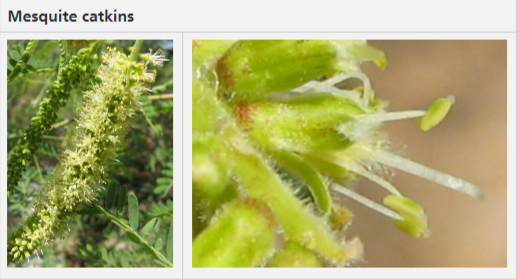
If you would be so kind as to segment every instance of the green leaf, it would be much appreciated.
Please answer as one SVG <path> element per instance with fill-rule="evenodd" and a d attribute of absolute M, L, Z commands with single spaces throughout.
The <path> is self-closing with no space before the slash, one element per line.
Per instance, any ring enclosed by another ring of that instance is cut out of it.
<path fill-rule="evenodd" d="M 24 205 L 22 204 L 13 204 L 15 205 L 11 206 L 11 210 L 13 211 L 18 209 L 22 207 Z M 156 188 L 155 189 L 156 191 Z"/>
<path fill-rule="evenodd" d="M 125 267 L 125 261 L 124 256 L 121 255 L 119 258 L 119 263 L 120 267 Z"/>
<path fill-rule="evenodd" d="M 155 260 L 154 258 L 154 262 L 163 267 L 170 267 L 161 261 L 156 259 Z"/>
<path fill-rule="evenodd" d="M 171 209 L 173 209 L 173 201 L 171 200 L 167 200 L 166 202 L 168 207 Z"/>
<path fill-rule="evenodd" d="M 77 247 L 81 255 L 85 256 L 86 255 L 86 251 L 84 247 L 80 242 L 79 244 L 78 242 Z"/>
<path fill-rule="evenodd" d="M 129 208 L 128 206 L 129 214 L 129 219 L 130 227 L 134 230 L 136 230 L 138 227 L 138 202 L 136 197 L 132 192 L 129 196 Z"/>
<path fill-rule="evenodd" d="M 114 253 L 115 252 L 111 251 L 109 253 L 109 259 L 111 267 L 116 267 L 116 263 Z"/>
<path fill-rule="evenodd" d="M 101 250 L 102 256 L 102 260 L 105 266 L 106 264 L 107 266 L 108 261 L 108 257 L 106 248 L 104 247 L 103 246 Z"/>
<path fill-rule="evenodd" d="M 127 188 L 124 184 L 119 191 L 119 196 L 117 206 L 117 213 L 118 217 L 122 217 L 124 213 L 125 204 L 126 202 Z"/>
<path fill-rule="evenodd" d="M 163 248 L 163 243 L 161 238 L 158 238 L 158 239 L 155 245 L 155 249 L 159 251 Z"/>
<path fill-rule="evenodd" d="M 166 177 L 162 177 L 157 179 L 157 183 L 162 184 L 167 184 L 167 185 L 171 183 L 172 183 L 173 180 L 170 178 Z"/>
<path fill-rule="evenodd" d="M 155 194 L 159 194 L 166 190 L 168 187 L 168 185 L 162 185 L 160 186 L 159 186 L 153 189 L 153 193 Z"/>
<path fill-rule="evenodd" d="M 150 232 L 155 226 L 157 222 L 157 219 L 155 218 L 153 218 L 146 224 L 142 230 L 142 235 L 143 233 L 144 238 L 148 237 L 148 235 Z"/>
<path fill-rule="evenodd" d="M 171 221 L 168 235 L 167 242 L 166 251 L 166 255 L 167 259 L 171 262 L 173 262 L 173 221 Z"/>
<path fill-rule="evenodd" d="M 161 203 L 158 203 L 157 205 L 162 212 L 168 212 L 169 210 L 170 209 Z"/>
<path fill-rule="evenodd" d="M 94 245 L 93 249 L 94 253 L 94 255 L 95 259 L 99 260 L 101 257 L 100 249 L 98 245 Z"/>
<path fill-rule="evenodd" d="M 92 257 L 93 255 L 93 249 L 91 244 L 87 243 L 86 248 L 88 256 L 88 257 Z"/>
<path fill-rule="evenodd" d="M 108 211 L 109 210 L 113 207 L 115 200 L 117 185 L 116 181 L 111 181 L 108 188 L 106 201 L 105 203 L 105 207 Z"/>
<path fill-rule="evenodd" d="M 128 238 L 133 242 L 136 244 L 141 245 L 141 243 L 140 239 L 136 233 L 132 231 L 126 231 L 125 233 Z"/>

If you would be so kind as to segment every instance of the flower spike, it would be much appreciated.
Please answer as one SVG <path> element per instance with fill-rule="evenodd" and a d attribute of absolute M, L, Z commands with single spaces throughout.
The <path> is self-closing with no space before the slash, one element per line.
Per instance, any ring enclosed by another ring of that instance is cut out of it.
<path fill-rule="evenodd" d="M 130 129 L 131 121 L 142 108 L 139 98 L 145 91 L 144 83 L 150 83 L 154 82 L 154 75 L 146 74 L 146 63 L 139 63 L 132 61 L 124 54 L 112 48 L 108 48 L 107 52 L 103 54 L 103 63 L 98 69 L 97 76 L 101 81 L 93 86 L 92 90 L 84 92 L 84 102 L 76 120 L 76 127 L 69 140 L 68 148 L 64 151 L 63 156 L 39 194 L 34 203 L 34 212 L 8 241 L 8 262 L 16 263 L 20 260 L 28 259 L 32 254 L 42 251 L 43 245 L 47 245 L 59 234 L 61 229 L 67 226 L 66 213 L 73 213 L 80 204 L 90 205 L 99 199 L 95 192 L 103 189 L 103 175 L 110 163 L 116 159 L 118 149 L 124 142 L 124 134 Z"/>

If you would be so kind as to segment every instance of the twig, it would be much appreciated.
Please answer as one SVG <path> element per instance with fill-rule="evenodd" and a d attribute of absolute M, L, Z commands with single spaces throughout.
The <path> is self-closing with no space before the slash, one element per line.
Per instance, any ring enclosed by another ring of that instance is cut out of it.
<path fill-rule="evenodd" d="M 51 130 L 59 128 L 65 125 L 66 125 L 72 121 L 74 120 L 72 119 L 66 119 L 62 121 L 54 124 L 54 125 L 51 126 Z"/>
<path fill-rule="evenodd" d="M 37 158 L 34 154 L 33 156 L 34 160 L 39 176 L 42 184 L 44 181 L 41 171 Z"/>
<path fill-rule="evenodd" d="M 164 100 L 173 99 L 173 94 L 161 94 L 163 95 L 158 95 L 148 96 L 147 100 Z"/>

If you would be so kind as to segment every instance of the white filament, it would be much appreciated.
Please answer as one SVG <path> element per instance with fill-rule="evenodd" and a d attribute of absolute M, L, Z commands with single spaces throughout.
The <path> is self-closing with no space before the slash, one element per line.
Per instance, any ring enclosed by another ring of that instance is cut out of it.
<path fill-rule="evenodd" d="M 379 204 L 361 195 L 338 184 L 331 184 L 332 189 L 348 197 L 355 201 L 364 205 L 376 211 L 393 219 L 398 220 L 403 220 L 404 218 L 402 216 L 386 207 Z"/>
<path fill-rule="evenodd" d="M 416 110 L 412 111 L 390 112 L 385 113 L 369 114 L 363 114 L 354 116 L 355 119 L 359 121 L 382 122 L 401 120 L 421 117 L 425 115 L 426 111 L 420 110 Z"/>
<path fill-rule="evenodd" d="M 375 183 L 379 185 L 388 191 L 393 195 L 402 196 L 402 195 L 392 184 L 375 174 L 369 171 L 355 161 L 351 160 L 340 160 L 336 163 L 353 172 L 366 178 Z"/>
<path fill-rule="evenodd" d="M 366 158 L 403 171 L 413 175 L 418 176 L 446 187 L 469 195 L 479 200 L 484 200 L 484 195 L 480 189 L 471 183 L 461 179 L 428 167 L 379 148 L 373 148 L 365 146 L 360 146 L 354 145 L 350 151 L 353 153 L 357 152 L 359 153 L 363 153 Z"/>

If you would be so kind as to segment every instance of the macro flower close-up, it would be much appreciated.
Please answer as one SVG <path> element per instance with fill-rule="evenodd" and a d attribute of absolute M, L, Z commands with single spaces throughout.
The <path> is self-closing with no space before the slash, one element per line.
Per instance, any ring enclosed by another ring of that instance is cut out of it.
<path fill-rule="evenodd" d="M 443 261 L 423 258 L 412 263 L 409 246 L 419 247 L 417 242 L 430 243 L 436 233 L 439 240 L 448 230 L 442 226 L 435 230 L 432 210 L 450 207 L 441 203 L 445 197 L 467 202 L 474 212 L 487 207 L 486 199 L 496 203 L 501 188 L 506 189 L 505 181 L 493 186 L 469 172 L 459 175 L 446 164 L 433 164 L 424 156 L 416 159 L 411 156 L 411 140 L 398 142 L 399 137 L 416 133 L 425 141 L 437 132 L 444 135 L 439 141 L 447 141 L 447 136 L 460 140 L 469 124 L 477 115 L 467 115 L 461 102 L 470 103 L 464 90 L 471 90 L 478 80 L 463 75 L 463 69 L 442 69 L 433 72 L 434 63 L 444 61 L 488 61 L 494 56 L 495 70 L 506 57 L 497 54 L 501 42 L 447 41 L 372 42 L 361 40 L 196 40 L 192 42 L 193 140 L 192 144 L 193 230 L 193 267 L 334 267 L 357 266 L 480 266 L 477 261 Z M 504 120 L 506 107 L 500 103 L 501 89 L 495 88 L 493 99 L 484 106 L 500 110 L 490 114 L 491 126 Z M 507 72 L 490 70 L 479 62 L 469 69 L 487 77 L 487 83 L 500 82 Z M 427 156 L 449 158 L 453 162 L 475 163 L 443 148 Z M 425 183 L 442 186 L 443 195 L 425 199 L 429 186 L 414 186 Z M 455 88 L 438 88 L 431 98 L 425 93 L 444 80 L 458 84 Z M 457 128 L 446 125 L 459 105 L 465 120 L 456 118 Z M 402 75 L 387 85 L 377 80 L 388 72 Z M 455 206 L 446 212 L 459 226 L 467 228 L 470 224 L 455 219 Z M 487 266 L 499 266 L 507 261 L 503 258 L 485 262 Z M 507 134 L 493 133 L 493 148 Z M 437 139 L 420 148 L 431 151 L 433 145 L 442 146 Z M 413 176 L 412 180 L 398 181 L 399 173 Z M 507 163 L 491 153 L 495 165 Z M 406 125 L 404 132 L 392 132 L 397 125 Z M 419 66 L 420 75 L 405 66 Z M 420 105 L 400 105 L 416 99 Z M 506 235 L 503 228 L 497 227 L 494 232 Z M 492 250 L 506 249 L 506 245 L 496 245 Z M 404 60 L 401 51 L 414 60 Z M 438 47 L 434 53 L 427 45 Z M 459 239 L 466 233 L 457 231 Z M 399 92 L 390 97 L 390 90 Z M 498 211 L 494 216 L 498 217 L 504 212 Z M 457 56 L 450 56 L 455 49 Z M 486 147 L 477 145 L 478 150 Z"/>

